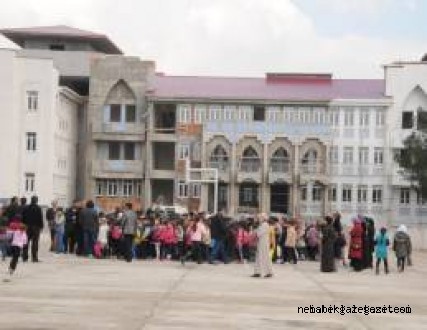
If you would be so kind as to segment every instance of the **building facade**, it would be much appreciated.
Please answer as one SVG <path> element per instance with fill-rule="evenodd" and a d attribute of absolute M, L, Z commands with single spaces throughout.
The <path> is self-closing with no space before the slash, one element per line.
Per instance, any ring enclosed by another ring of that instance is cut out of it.
<path fill-rule="evenodd" d="M 22 195 L 31 166 L 49 174 L 49 179 L 42 179 L 53 193 L 34 191 L 49 198 L 61 198 L 68 203 L 72 195 L 82 198 L 93 198 L 102 209 L 109 211 L 129 200 L 142 209 L 155 204 L 172 205 L 177 204 L 191 210 L 214 210 L 214 187 L 212 183 L 188 182 L 187 168 L 205 168 L 218 170 L 218 208 L 231 215 L 250 212 L 264 212 L 281 213 L 313 219 L 330 212 L 340 211 L 347 220 L 359 213 L 371 215 L 381 223 L 421 224 L 427 213 L 427 208 L 409 182 L 405 180 L 394 159 L 405 137 L 421 128 L 427 107 L 427 61 L 386 64 L 384 79 L 336 79 L 330 74 L 303 74 L 269 73 L 259 78 L 188 77 L 157 74 L 153 62 L 126 56 L 105 36 L 66 27 L 47 28 L 2 30 L 4 34 L 24 49 L 17 51 L 1 51 L 1 64 L 7 74 L 2 78 L 3 110 L 10 112 L 11 125 L 5 125 L 2 134 L 13 136 L 21 144 L 32 145 L 31 125 L 35 125 L 40 132 L 40 145 L 50 145 L 48 156 L 33 157 L 26 152 L 23 145 L 2 145 L 3 153 L 11 156 L 8 165 L 1 165 L 10 181 L 2 187 L 1 196 Z M 38 122 L 25 110 L 25 102 L 32 102 L 32 84 L 40 84 L 40 104 L 49 104 Z M 64 132 L 64 115 L 71 128 L 68 134 Z M 58 127 L 56 133 L 48 133 L 47 127 Z M 65 162 L 73 164 L 66 174 Z M 191 180 L 207 179 L 195 174 Z M 21 80 L 19 72 L 25 72 Z"/>

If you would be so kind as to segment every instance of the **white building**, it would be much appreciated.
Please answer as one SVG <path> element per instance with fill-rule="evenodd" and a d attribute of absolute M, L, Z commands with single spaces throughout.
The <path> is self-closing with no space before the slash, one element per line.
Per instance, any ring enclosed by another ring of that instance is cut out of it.
<path fill-rule="evenodd" d="M 1 106 L 0 111 L 0 152 L 2 159 L 0 166 L 1 181 L 0 190 L 0 197 L 3 201 L 13 196 L 27 196 L 38 195 L 41 204 L 47 205 L 54 199 L 58 199 L 65 205 L 71 202 L 75 197 L 77 118 L 79 108 L 82 103 L 82 98 L 67 88 L 58 86 L 58 72 L 55 68 L 51 59 L 43 59 L 21 56 L 18 50 L 2 49 L 0 53 L 0 91 Z"/>

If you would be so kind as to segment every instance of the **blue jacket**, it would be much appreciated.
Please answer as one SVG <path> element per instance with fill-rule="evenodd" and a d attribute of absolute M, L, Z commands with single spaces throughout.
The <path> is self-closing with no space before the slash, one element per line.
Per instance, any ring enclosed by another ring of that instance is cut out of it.
<path fill-rule="evenodd" d="M 379 258 L 383 259 L 387 258 L 388 252 L 389 239 L 387 234 L 384 234 L 378 233 L 375 238 L 375 249 L 376 257 Z"/>

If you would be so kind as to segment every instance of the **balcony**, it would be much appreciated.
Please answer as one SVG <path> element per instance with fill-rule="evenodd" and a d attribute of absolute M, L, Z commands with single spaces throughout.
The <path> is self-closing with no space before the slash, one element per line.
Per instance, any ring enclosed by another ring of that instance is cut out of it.
<path fill-rule="evenodd" d="M 241 183 L 245 181 L 252 181 L 260 184 L 262 180 L 261 161 L 259 158 L 247 157 L 242 157 L 239 162 L 239 167 L 237 178 L 238 183 Z"/>
<path fill-rule="evenodd" d="M 143 177 L 143 162 L 140 160 L 93 160 L 92 163 L 92 175 L 95 177 L 109 177 L 113 175 L 116 178 L 126 177 L 127 178 L 139 178 Z"/>
<path fill-rule="evenodd" d="M 223 159 L 212 157 L 209 162 L 208 167 L 217 169 L 218 170 L 219 180 L 225 182 L 229 182 L 230 178 L 230 165 L 228 159 Z"/>
<path fill-rule="evenodd" d="M 300 165 L 300 178 L 301 184 L 304 184 L 310 181 L 318 181 L 322 183 L 323 184 L 328 184 L 329 181 L 327 176 L 325 172 L 323 164 L 319 162 L 315 163 L 305 163 Z"/>
<path fill-rule="evenodd" d="M 276 158 L 272 158 L 270 162 L 270 164 L 268 176 L 268 184 L 272 184 L 280 182 L 285 182 L 290 184 L 292 180 L 292 169 L 290 163 L 291 162 L 287 159 Z"/>
<path fill-rule="evenodd" d="M 145 140 L 145 133 L 144 135 L 145 128 L 144 124 L 140 123 L 133 123 L 111 122 L 107 123 L 94 123 L 92 127 L 92 135 L 94 140 L 111 140 L 112 137 L 119 137 L 123 140 L 135 140 L 135 136 L 137 140 Z"/>

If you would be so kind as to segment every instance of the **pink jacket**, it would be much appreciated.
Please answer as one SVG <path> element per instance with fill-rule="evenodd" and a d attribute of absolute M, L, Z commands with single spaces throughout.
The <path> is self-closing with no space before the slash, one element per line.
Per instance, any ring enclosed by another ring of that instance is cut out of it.
<path fill-rule="evenodd" d="M 243 246 L 245 238 L 244 232 L 243 228 L 238 228 L 238 229 L 235 235 L 236 246 Z"/>
<path fill-rule="evenodd" d="M 27 240 L 28 241 L 26 232 L 23 230 L 8 230 L 7 232 L 12 238 L 11 246 L 13 246 L 23 248 L 23 246 L 27 244 Z"/>
<path fill-rule="evenodd" d="M 176 237 L 174 228 L 172 224 L 168 224 L 163 231 L 162 238 L 162 242 L 164 242 L 166 244 L 173 244 L 177 243 L 177 239 Z"/>

